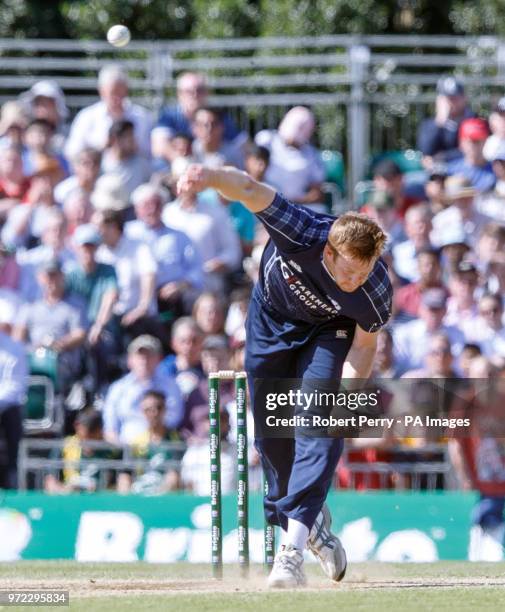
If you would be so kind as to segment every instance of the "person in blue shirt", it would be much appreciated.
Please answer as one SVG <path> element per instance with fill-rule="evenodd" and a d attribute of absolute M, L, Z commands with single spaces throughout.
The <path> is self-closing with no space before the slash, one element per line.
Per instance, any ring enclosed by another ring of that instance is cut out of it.
<path fill-rule="evenodd" d="M 345 552 L 339 540 L 330 532 L 331 516 L 325 502 L 343 446 L 343 438 L 303 435 L 270 437 L 264 434 L 266 405 L 255 383 L 267 378 L 275 386 L 280 379 L 302 379 L 302 389 L 313 393 L 318 390 L 310 382 L 316 380 L 332 390 L 340 379 L 367 379 L 370 375 L 377 344 L 377 333 L 387 322 L 391 314 L 392 289 L 386 267 L 380 256 L 388 237 L 373 220 L 359 213 L 347 213 L 338 218 L 314 212 L 290 202 L 270 187 L 233 168 L 210 169 L 200 165 L 191 165 L 178 182 L 179 193 L 194 193 L 210 187 L 216 189 L 223 197 L 243 203 L 264 225 L 270 236 L 262 257 L 259 280 L 254 289 L 247 317 L 246 367 L 255 423 L 255 445 L 260 455 L 268 486 L 264 502 L 267 521 L 282 528 L 282 539 L 268 583 L 272 588 L 305 585 L 302 551 L 306 546 L 315 554 L 328 577 L 335 581 L 342 580 L 346 569 Z M 329 416 L 334 404 L 329 401 L 317 409 L 320 416 Z"/>

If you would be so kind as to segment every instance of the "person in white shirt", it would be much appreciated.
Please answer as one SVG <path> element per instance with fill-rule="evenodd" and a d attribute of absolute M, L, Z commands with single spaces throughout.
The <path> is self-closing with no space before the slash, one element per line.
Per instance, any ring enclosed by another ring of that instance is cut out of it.
<path fill-rule="evenodd" d="M 135 135 L 139 152 L 148 157 L 150 156 L 150 134 L 152 126 L 152 119 L 150 113 L 143 107 L 133 103 L 128 98 L 128 77 L 120 65 L 112 64 L 103 67 L 100 71 L 98 77 L 98 90 L 100 97 L 100 101 L 81 110 L 73 121 L 65 149 L 66 157 L 72 161 L 83 148 L 91 147 L 99 151 L 103 151 L 107 144 L 110 127 L 115 120 L 124 119 L 131 121 L 135 127 Z"/>
<path fill-rule="evenodd" d="M 479 276 L 474 264 L 466 260 L 462 260 L 455 269 L 451 271 L 448 282 L 449 293 L 450 293 L 447 303 L 447 311 L 444 320 L 444 324 L 449 325 L 457 325 L 462 326 L 464 322 L 474 320 L 477 315 L 477 303 L 475 297 L 479 282 Z"/>
<path fill-rule="evenodd" d="M 489 117 L 489 123 L 491 134 L 486 141 L 483 150 L 483 155 L 486 160 L 493 162 L 497 152 L 505 146 L 505 97 L 501 97 L 498 101 Z"/>
<path fill-rule="evenodd" d="M 162 214 L 162 220 L 168 226 L 185 232 L 194 243 L 199 253 L 203 263 L 205 289 L 209 291 L 222 292 L 225 285 L 225 275 L 235 270 L 239 267 L 241 259 L 241 249 L 239 237 L 233 226 L 227 211 L 219 202 L 210 203 L 199 198 L 197 194 L 183 193 L 175 201 L 166 205 Z"/>
<path fill-rule="evenodd" d="M 505 223 L 505 139 L 497 149 L 493 152 L 493 156 L 490 160 L 492 163 L 492 167 L 497 179 L 494 189 L 479 196 L 476 201 L 476 208 L 479 213 L 483 214 L 500 223 Z M 505 114 L 501 120 L 505 122 Z"/>
<path fill-rule="evenodd" d="M 112 312 L 117 316 L 122 327 L 127 328 L 133 336 L 143 333 L 158 332 L 155 321 L 157 310 L 155 295 L 155 282 L 157 267 L 156 262 L 149 247 L 143 243 L 126 237 L 123 232 L 123 219 L 120 211 L 105 211 L 96 211 L 93 220 L 102 235 L 102 243 L 98 249 L 96 255 L 96 261 L 114 266 L 117 278 L 119 294 Z"/>
<path fill-rule="evenodd" d="M 424 203 L 412 206 L 405 212 L 405 232 L 408 239 L 394 246 L 392 250 L 393 262 L 393 267 L 396 273 L 402 278 L 410 282 L 415 282 L 419 280 L 419 272 L 417 258 L 417 254 L 422 250 L 431 247 L 430 234 L 432 227 L 432 214 L 429 204 Z"/>
<path fill-rule="evenodd" d="M 321 185 L 325 178 L 325 169 L 319 153 L 309 142 L 315 128 L 315 119 L 310 110 L 304 107 L 298 106 L 288 111 L 282 120 L 277 130 L 262 130 L 255 137 L 256 144 L 267 148 L 270 153 L 270 162 L 265 177 L 265 182 L 273 186 L 292 202 L 311 206 L 314 210 L 319 209 L 326 213 Z"/>
<path fill-rule="evenodd" d="M 505 327 L 503 319 L 503 301 L 500 294 L 486 293 L 481 296 L 478 305 L 478 316 L 471 321 L 466 322 L 463 327 L 468 342 L 478 344 L 482 351 L 483 355 L 495 362 L 503 364 L 505 357 Z"/>
<path fill-rule="evenodd" d="M 446 311 L 446 294 L 444 290 L 435 288 L 425 291 L 422 295 L 419 311 L 419 318 L 398 326 L 393 332 L 395 358 L 402 373 L 411 370 L 416 370 L 423 367 L 423 363 L 429 349 L 430 340 L 435 334 L 442 333 L 446 334 L 451 344 L 452 354 L 457 358 L 465 342 L 465 336 L 458 326 L 442 324 Z"/>

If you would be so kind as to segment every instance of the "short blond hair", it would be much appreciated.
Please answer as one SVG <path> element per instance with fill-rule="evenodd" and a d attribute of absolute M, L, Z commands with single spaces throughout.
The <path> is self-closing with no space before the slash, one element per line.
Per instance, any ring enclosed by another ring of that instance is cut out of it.
<path fill-rule="evenodd" d="M 352 258 L 367 262 L 380 256 L 383 251 L 388 238 L 387 235 L 375 221 L 363 213 L 351 212 L 347 212 L 334 221 L 330 229 L 328 237 L 328 246 L 336 253 L 343 251 Z"/>

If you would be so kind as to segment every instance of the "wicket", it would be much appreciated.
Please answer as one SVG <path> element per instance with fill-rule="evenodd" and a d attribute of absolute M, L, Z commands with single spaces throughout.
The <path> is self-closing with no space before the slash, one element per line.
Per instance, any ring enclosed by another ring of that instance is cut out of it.
<path fill-rule="evenodd" d="M 238 530 L 238 554 L 240 570 L 243 577 L 247 577 L 249 570 L 249 526 L 248 497 L 249 489 L 248 474 L 247 399 L 247 377 L 245 372 L 237 372 L 229 370 L 210 373 L 208 378 L 209 384 L 210 459 L 211 473 L 211 528 L 212 566 L 214 578 L 221 579 L 223 575 L 222 543 L 221 464 L 220 400 L 219 389 L 220 380 L 234 380 L 237 423 L 237 508 Z M 264 561 L 267 568 L 271 566 L 273 562 L 275 547 L 275 533 L 274 526 L 264 522 Z M 268 486 L 265 479 L 264 484 L 264 494 L 268 493 Z"/>

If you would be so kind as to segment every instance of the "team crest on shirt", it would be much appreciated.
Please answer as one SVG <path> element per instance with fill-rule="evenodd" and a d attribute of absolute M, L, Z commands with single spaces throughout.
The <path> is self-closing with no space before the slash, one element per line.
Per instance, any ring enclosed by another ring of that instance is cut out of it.
<path fill-rule="evenodd" d="M 346 339 L 348 336 L 348 331 L 346 330 L 336 330 L 336 338 L 341 339 Z"/>

